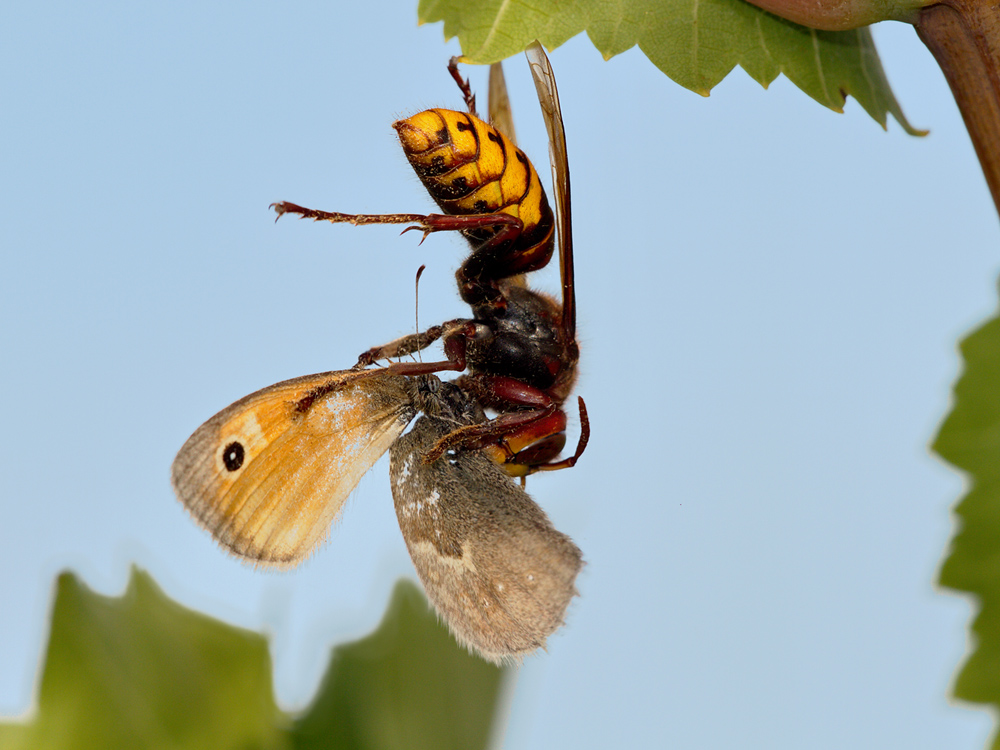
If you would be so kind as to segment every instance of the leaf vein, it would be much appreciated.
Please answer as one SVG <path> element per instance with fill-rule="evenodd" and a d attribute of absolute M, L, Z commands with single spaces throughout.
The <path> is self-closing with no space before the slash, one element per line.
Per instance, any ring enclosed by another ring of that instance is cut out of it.
<path fill-rule="evenodd" d="M 692 7 L 692 58 L 694 74 L 700 82 L 701 77 L 699 67 L 699 29 L 698 20 L 699 0 L 694 0 Z"/>
<path fill-rule="evenodd" d="M 826 101 L 827 106 L 831 106 L 833 101 L 829 93 L 825 75 L 818 35 L 816 29 L 809 29 L 810 36 L 812 41 L 817 72 L 819 83 Z"/>
<path fill-rule="evenodd" d="M 875 101 L 879 100 L 876 84 L 871 75 L 867 62 L 868 55 L 862 40 L 860 30 L 856 30 L 855 33 L 858 40 L 858 50 L 859 60 L 862 76 L 868 86 L 870 99 Z"/>
<path fill-rule="evenodd" d="M 514 2 L 514 0 L 501 0 L 501 2 L 493 22 L 490 26 L 489 30 L 480 49 L 488 49 L 496 35 L 501 24 L 501 20 L 507 11 Z"/>

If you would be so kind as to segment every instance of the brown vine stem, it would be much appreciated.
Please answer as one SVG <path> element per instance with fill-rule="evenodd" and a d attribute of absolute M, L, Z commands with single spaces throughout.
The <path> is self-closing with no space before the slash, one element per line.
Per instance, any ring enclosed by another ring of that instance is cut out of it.
<path fill-rule="evenodd" d="M 930 50 L 945 75 L 966 125 L 997 209 L 1000 214 L 1000 3 L 995 0 L 947 0 L 921 9 L 914 23 L 919 37 Z"/>

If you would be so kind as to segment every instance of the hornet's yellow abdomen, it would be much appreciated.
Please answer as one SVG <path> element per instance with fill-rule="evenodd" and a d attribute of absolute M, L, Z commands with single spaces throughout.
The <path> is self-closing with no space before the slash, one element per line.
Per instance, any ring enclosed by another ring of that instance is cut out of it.
<path fill-rule="evenodd" d="M 430 109 L 394 123 L 408 160 L 428 191 L 445 214 L 461 216 L 503 213 L 520 220 L 522 229 L 510 252 L 518 259 L 511 270 L 522 272 L 543 266 L 552 254 L 555 235 L 553 216 L 536 171 L 522 151 L 503 133 L 469 113 L 442 109 Z M 462 232 L 474 243 L 487 242 L 498 232 L 497 228 L 476 228 Z"/>

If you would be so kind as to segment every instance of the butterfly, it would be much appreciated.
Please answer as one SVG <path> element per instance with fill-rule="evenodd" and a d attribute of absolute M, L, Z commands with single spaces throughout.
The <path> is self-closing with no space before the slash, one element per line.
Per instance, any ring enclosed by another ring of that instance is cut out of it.
<path fill-rule="evenodd" d="M 296 378 L 260 390 L 223 409 L 195 431 L 178 453 L 171 471 L 173 489 L 198 523 L 235 556 L 262 566 L 291 567 L 307 557 L 320 545 L 361 476 L 389 449 L 392 494 L 400 527 L 415 567 L 431 601 L 460 643 L 494 662 L 535 652 L 560 625 L 575 590 L 574 581 L 583 564 L 580 550 L 552 524 L 523 488 L 493 461 L 480 451 L 450 451 L 431 463 L 423 462 L 424 453 L 440 438 L 460 426 L 481 423 L 486 418 L 476 401 L 460 388 L 430 375 L 403 377 L 380 370 L 346 370 Z M 419 411 L 423 413 L 408 433 L 402 434 Z"/>

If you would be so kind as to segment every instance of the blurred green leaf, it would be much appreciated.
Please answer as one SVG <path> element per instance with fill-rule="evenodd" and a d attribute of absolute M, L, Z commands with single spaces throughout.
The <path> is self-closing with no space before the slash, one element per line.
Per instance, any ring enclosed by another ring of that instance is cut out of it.
<path fill-rule="evenodd" d="M 377 631 L 365 639 L 336 648 L 318 696 L 305 715 L 296 722 L 293 731 L 296 749 L 309 750 L 330 747 L 381 750 L 413 750 L 485 748 L 489 742 L 504 671 L 461 649 L 431 611 L 421 591 L 410 581 L 399 581 L 388 611 Z"/>
<path fill-rule="evenodd" d="M 765 88 L 782 72 L 811 98 L 840 113 L 848 95 L 854 96 L 871 117 L 885 127 L 890 113 L 910 135 L 924 134 L 910 125 L 891 91 L 868 28 L 837 32 L 817 31 L 782 19 L 741 0 L 537 0 L 531 3 L 510 3 L 505 0 L 419 0 L 418 15 L 421 23 L 443 21 L 446 40 L 458 36 L 464 55 L 473 63 L 493 63 L 523 51 L 535 38 L 551 51 L 584 30 L 606 60 L 637 45 L 656 66 L 678 84 L 705 96 L 738 64 Z"/>
<path fill-rule="evenodd" d="M 975 594 L 981 607 L 972 625 L 973 649 L 959 673 L 954 686 L 954 696 L 964 700 L 1000 707 L 1000 318 L 995 317 L 960 343 L 965 369 L 954 389 L 954 404 L 933 445 L 934 450 L 950 463 L 969 474 L 969 490 L 954 510 L 960 521 L 940 574 L 940 583 L 949 588 Z M 1000 737 L 995 737 L 993 747 L 1000 747 Z"/>
<path fill-rule="evenodd" d="M 237 629 L 191 611 L 166 598 L 147 574 L 136 569 L 122 598 L 106 598 L 89 591 L 75 576 L 67 572 L 58 577 L 51 632 L 40 685 L 37 714 L 28 728 L 0 726 L 0 746 L 5 748 L 102 749 L 150 747 L 221 748 L 281 748 L 289 746 L 282 730 L 286 722 L 273 700 L 271 667 L 267 644 L 261 635 Z"/>
<path fill-rule="evenodd" d="M 300 718 L 281 712 L 274 702 L 268 644 L 263 636 L 227 625 L 181 607 L 164 596 L 148 574 L 134 569 L 126 592 L 119 598 L 100 597 L 87 589 L 73 574 L 65 573 L 58 578 L 51 632 L 41 680 L 37 711 L 28 723 L 0 724 L 0 748 L 7 750 L 153 748 L 210 748 L 214 750 L 267 750 L 273 748 L 412 748 L 483 748 L 491 735 L 504 671 L 464 651 L 438 622 L 415 585 L 401 581 L 379 630 L 368 638 L 335 649 L 328 674 L 312 707 Z"/>

